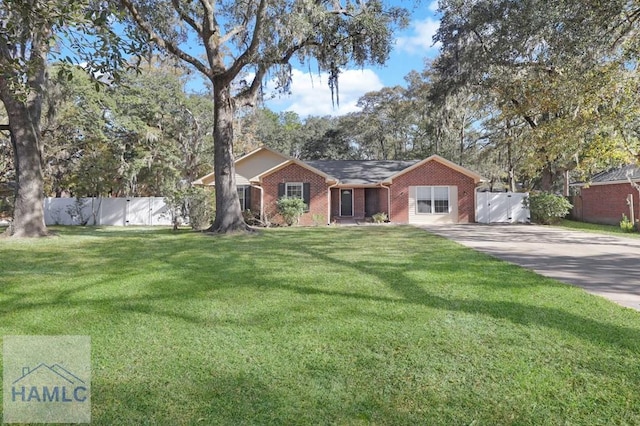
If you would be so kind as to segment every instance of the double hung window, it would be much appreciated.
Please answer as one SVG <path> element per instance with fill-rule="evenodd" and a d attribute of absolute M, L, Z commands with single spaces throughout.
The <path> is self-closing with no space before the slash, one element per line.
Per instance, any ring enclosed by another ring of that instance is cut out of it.
<path fill-rule="evenodd" d="M 416 188 L 416 214 L 446 214 L 450 212 L 449 189 L 448 187 L 434 186 L 421 186 Z"/>

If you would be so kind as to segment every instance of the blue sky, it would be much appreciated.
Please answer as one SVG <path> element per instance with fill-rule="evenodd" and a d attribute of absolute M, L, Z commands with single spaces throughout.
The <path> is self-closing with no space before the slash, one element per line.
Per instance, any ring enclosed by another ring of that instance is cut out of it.
<path fill-rule="evenodd" d="M 437 14 L 437 0 L 419 4 L 413 11 L 410 25 L 397 35 L 395 46 L 385 66 L 360 69 L 347 69 L 342 72 L 339 82 L 340 106 L 332 106 L 330 90 L 327 83 L 327 75 L 314 72 L 309 73 L 308 68 L 294 68 L 291 95 L 280 97 L 267 102 L 266 106 L 275 111 L 294 111 L 303 118 L 309 115 L 340 115 L 359 110 L 356 106 L 357 100 L 367 92 L 379 90 L 384 86 L 405 85 L 404 77 L 412 70 L 423 71 L 425 59 L 434 57 L 438 51 L 438 46 L 433 45 L 432 37 L 439 25 Z"/>

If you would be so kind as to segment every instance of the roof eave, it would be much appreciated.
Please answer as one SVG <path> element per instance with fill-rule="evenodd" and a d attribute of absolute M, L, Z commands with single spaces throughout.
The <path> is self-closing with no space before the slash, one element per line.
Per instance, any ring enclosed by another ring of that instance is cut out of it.
<path fill-rule="evenodd" d="M 214 179 L 215 180 L 214 172 L 212 172 L 195 180 L 190 183 L 193 186 L 211 186 L 215 185 Z"/>
<path fill-rule="evenodd" d="M 570 183 L 569 186 L 575 187 L 579 187 L 588 186 L 586 187 L 595 186 L 609 185 L 620 184 L 630 184 L 630 180 L 614 180 L 616 181 L 594 182 L 580 182 Z M 633 179 L 632 182 L 636 183 L 640 183 L 640 179 Z"/>

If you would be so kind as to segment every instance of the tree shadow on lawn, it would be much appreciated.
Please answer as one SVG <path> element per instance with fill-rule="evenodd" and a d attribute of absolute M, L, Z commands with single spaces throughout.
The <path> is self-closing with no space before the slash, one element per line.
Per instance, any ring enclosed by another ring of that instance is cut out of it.
<path fill-rule="evenodd" d="M 354 231 L 330 230 L 337 238 L 329 245 L 324 230 L 305 231 L 304 239 L 298 232 L 273 233 L 267 237 L 279 239 L 276 247 L 253 237 L 220 239 L 205 237 L 200 241 L 190 242 L 188 251 L 177 251 L 162 238 L 145 238 L 138 247 L 125 239 L 114 239 L 85 253 L 86 262 L 106 265 L 127 277 L 143 274 L 138 261 L 156 261 L 159 268 L 166 267 L 167 274 L 149 281 L 143 295 L 106 295 L 90 300 L 77 296 L 83 292 L 104 286 L 108 289 L 114 283 L 107 278 L 50 292 L 42 301 L 29 301 L 27 295 L 11 286 L 1 289 L 0 314 L 53 306 L 84 307 L 173 317 L 196 323 L 202 320 L 198 315 L 159 308 L 156 302 L 214 297 L 217 290 L 242 287 L 286 290 L 301 294 L 318 294 L 335 297 L 425 306 L 429 308 L 485 315 L 523 325 L 536 325 L 568 332 L 581 339 L 640 352 L 640 330 L 582 316 L 565 309 L 501 300 L 490 300 L 479 297 L 445 297 L 428 291 L 428 284 L 414 280 L 410 275 L 437 275 L 451 273 L 450 261 L 452 254 L 424 251 L 416 253 L 411 250 L 440 238 L 405 227 L 406 237 L 399 245 L 407 245 L 406 260 L 385 261 L 384 253 L 372 261 L 366 257 L 349 259 L 349 252 L 355 247 L 369 247 L 369 233 L 359 229 Z M 263 263 L 256 261 L 255 256 L 282 260 L 293 255 L 292 264 L 316 261 L 344 271 L 354 271 L 383 283 L 399 297 L 392 297 L 337 290 L 321 288 L 311 282 L 290 283 L 278 278 L 278 267 L 265 272 Z M 557 287 L 565 285 L 533 275 L 526 283 L 511 283 L 503 268 L 487 273 L 485 262 L 478 262 L 479 257 L 500 267 L 502 262 L 447 242 L 457 260 L 455 268 L 466 271 L 488 291 L 496 273 L 500 276 L 494 283 L 494 288 L 512 287 L 520 291 L 527 291 L 533 281 L 537 287 Z M 73 256 L 67 260 L 62 256 L 55 261 L 73 268 Z M 86 274 L 100 273 L 99 267 L 96 271 L 87 269 Z M 397 237 L 397 229 L 389 234 Z M 375 230 L 384 235 L 385 229 Z M 453 286 L 457 283 L 444 283 Z"/>
<path fill-rule="evenodd" d="M 277 387 L 279 377 L 260 377 L 254 372 L 237 372 L 211 371 L 208 376 L 190 380 L 185 379 L 163 386 L 162 381 L 155 377 L 145 378 L 140 376 L 116 382 L 98 379 L 92 381 L 93 424 L 214 424 L 229 425 L 252 424 L 349 424 L 373 421 L 378 416 L 384 423 L 405 424 L 415 424 L 424 421 L 423 413 L 414 413 L 385 406 L 382 400 L 368 391 L 349 394 L 335 393 L 327 389 L 316 389 L 308 383 L 301 383 L 293 388 Z"/>
<path fill-rule="evenodd" d="M 365 274 L 383 282 L 399 296 L 402 303 L 413 304 L 443 310 L 485 315 L 523 325 L 536 325 L 564 331 L 585 340 L 614 347 L 620 347 L 638 353 L 640 352 L 640 329 L 626 327 L 600 321 L 573 313 L 566 309 L 535 305 L 502 300 L 484 300 L 480 298 L 446 298 L 428 291 L 426 284 L 417 282 L 407 276 L 407 273 L 418 272 L 426 274 L 451 271 L 449 266 L 427 261 L 423 265 L 408 262 L 401 266 L 385 263 L 384 258 L 379 261 L 347 261 L 341 258 L 339 254 L 329 255 L 326 248 L 302 246 L 298 249 L 312 257 L 321 259 L 333 265 L 354 270 L 360 274 Z M 323 294 L 331 296 L 398 303 L 399 299 L 366 295 L 348 292 L 338 292 L 315 287 L 287 285 L 282 287 L 304 294 Z M 537 286 L 554 287 L 568 286 L 539 276 L 531 272 Z M 485 282 L 492 280 L 483 269 L 471 266 L 470 268 Z M 463 258 L 458 258 L 458 267 L 462 269 L 469 267 Z M 530 284 L 514 284 L 515 288 L 526 289 Z M 489 262 L 496 262 L 491 257 L 482 255 Z M 503 287 L 504 283 L 494 282 L 495 287 Z M 600 300 L 603 307 L 612 302 Z M 628 311 L 629 317 L 636 317 L 635 312 Z M 508 268 L 518 268 L 509 264 Z M 465 248 L 459 253 L 464 255 Z"/>

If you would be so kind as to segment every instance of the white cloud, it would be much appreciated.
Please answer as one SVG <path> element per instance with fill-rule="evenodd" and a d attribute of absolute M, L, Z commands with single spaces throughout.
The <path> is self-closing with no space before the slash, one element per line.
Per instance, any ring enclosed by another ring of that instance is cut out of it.
<path fill-rule="evenodd" d="M 439 6 L 437 0 L 435 0 L 431 2 L 428 7 L 428 10 L 435 13 L 436 12 L 437 12 Z"/>
<path fill-rule="evenodd" d="M 293 69 L 292 74 L 291 94 L 276 98 L 267 102 L 268 107 L 275 110 L 292 111 L 303 117 L 310 115 L 317 116 L 331 115 L 336 116 L 358 111 L 356 104 L 359 98 L 368 92 L 379 90 L 384 86 L 378 75 L 370 69 L 358 70 L 347 70 L 342 72 L 339 77 L 339 105 L 332 105 L 331 92 L 328 83 L 328 73 L 311 73 Z M 274 86 L 270 81 L 267 85 L 267 92 Z"/>
<path fill-rule="evenodd" d="M 432 17 L 428 17 L 423 20 L 414 21 L 411 25 L 411 32 L 406 36 L 399 37 L 396 41 L 396 48 L 411 54 L 423 54 L 428 51 L 438 49 L 441 45 L 438 43 L 434 45 L 433 41 L 433 37 L 439 28 L 440 22 Z"/>

